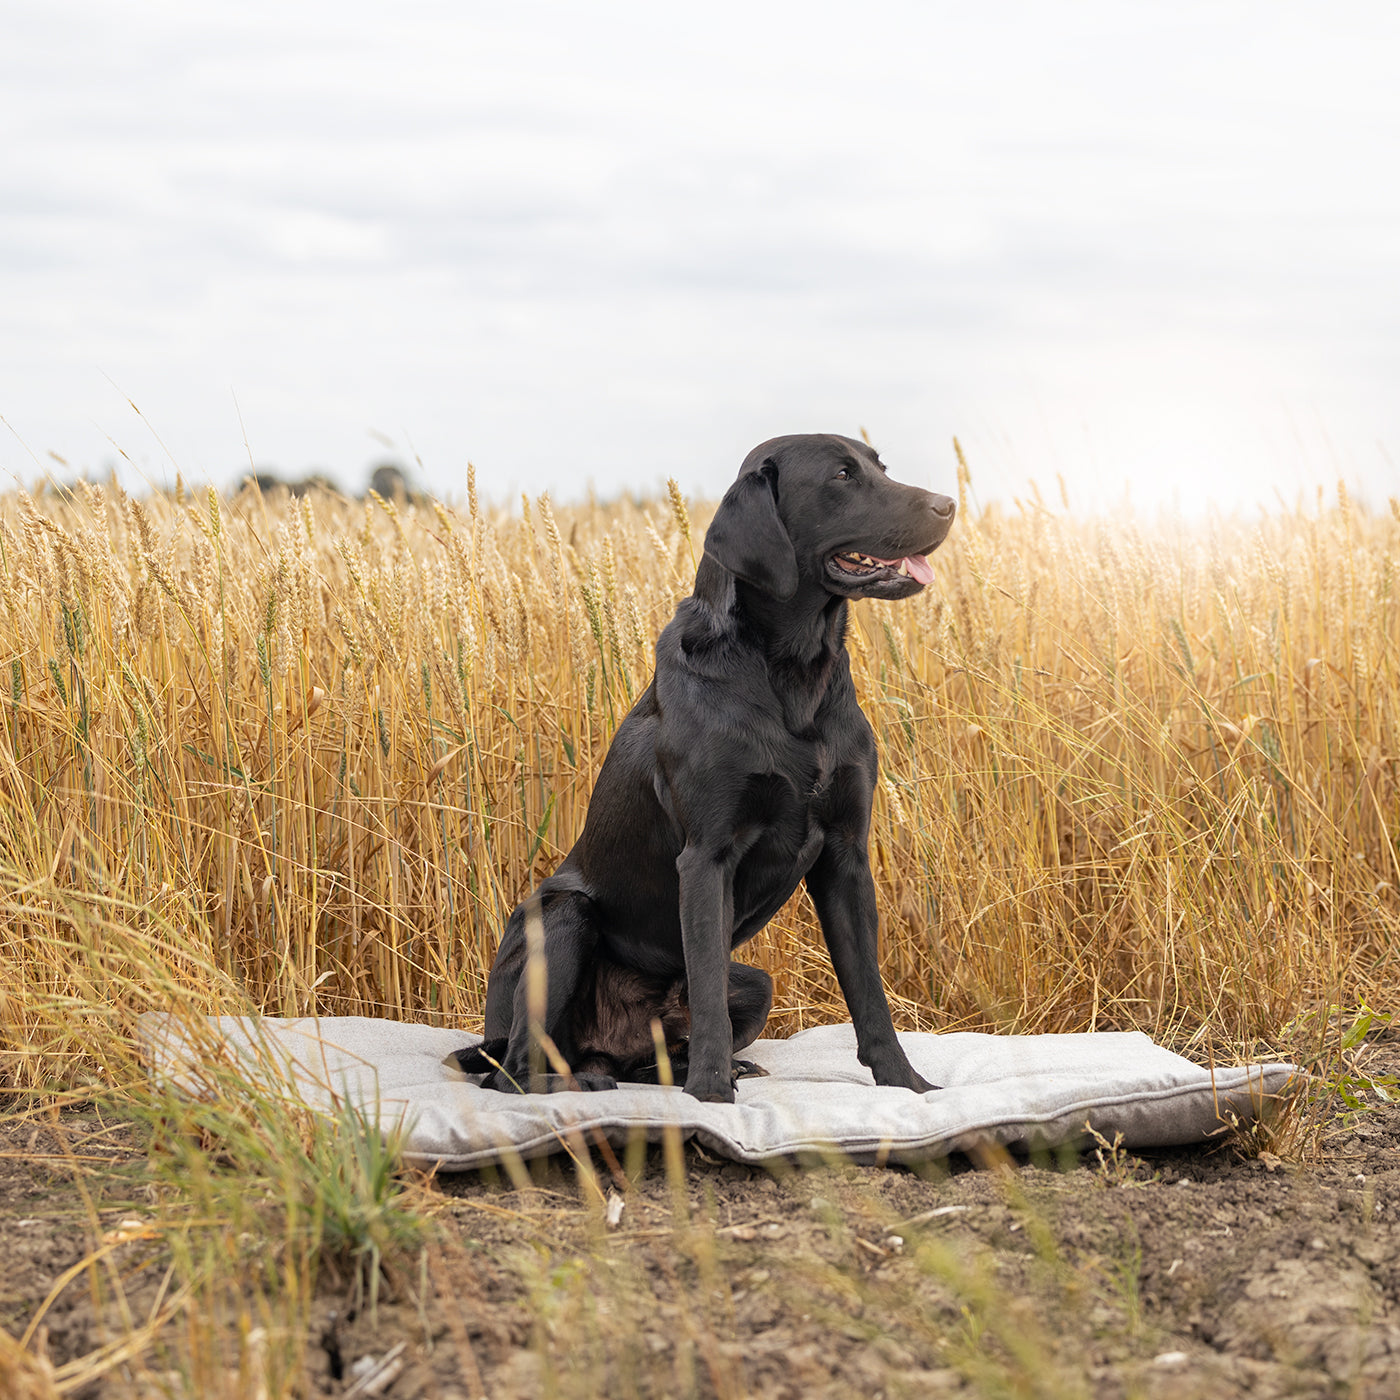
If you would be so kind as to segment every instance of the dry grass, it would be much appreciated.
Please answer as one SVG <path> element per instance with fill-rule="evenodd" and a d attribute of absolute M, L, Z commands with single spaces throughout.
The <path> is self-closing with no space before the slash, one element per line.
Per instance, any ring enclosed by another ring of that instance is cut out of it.
<path fill-rule="evenodd" d="M 132 1030 L 141 1011 L 174 1007 L 192 1029 L 206 1012 L 357 1013 L 478 1026 L 487 973 L 506 914 L 574 841 L 609 737 L 650 676 L 654 637 L 689 588 L 706 519 L 679 499 L 555 510 L 542 498 L 515 514 L 429 505 L 241 495 L 132 499 L 111 487 L 0 496 L 0 1087 L 15 1100 L 103 1089 L 146 1120 L 175 1284 L 160 1312 L 59 1368 L 0 1333 L 0 1387 L 47 1396 L 93 1383 L 155 1348 L 173 1394 L 282 1394 L 299 1387 L 315 1273 L 339 1256 L 347 1278 L 414 1231 L 383 1161 L 352 1124 L 315 1124 L 293 1106 L 234 1092 L 182 1103 L 146 1084 Z M 887 982 L 902 1026 L 1034 1032 L 1137 1027 L 1201 1054 L 1292 1041 L 1339 1005 L 1393 1005 L 1397 966 L 1400 508 L 1371 513 L 1340 495 L 1258 520 L 1085 520 L 1036 500 L 974 513 L 962 471 L 960 520 L 925 593 L 906 605 L 858 605 L 850 629 L 853 671 L 883 755 L 873 834 Z M 808 902 L 798 896 L 749 950 L 778 983 L 772 1033 L 846 1016 Z M 87 1275 L 108 1269 L 96 1207 Z M 211 1084 L 225 1072 L 209 1043 Z"/>
<path fill-rule="evenodd" d="M 0 799 L 0 980 L 11 1083 L 69 1083 L 96 1041 L 74 1032 L 72 1009 L 99 1006 L 115 1032 L 132 986 L 112 948 L 82 947 L 66 906 L 105 910 L 207 1008 L 244 1001 L 273 1013 L 379 1014 L 475 1026 L 498 933 L 510 908 L 574 841 L 609 736 L 649 677 L 654 636 L 687 591 L 705 521 L 678 500 L 554 511 L 544 498 L 514 516 L 467 509 L 320 498 L 128 498 L 115 486 L 0 497 Z M 1082 520 L 1034 501 L 962 515 L 925 594 L 904 605 L 857 605 L 849 635 L 857 687 L 878 734 L 883 764 L 873 832 L 886 976 L 902 1025 L 1034 1032 L 1141 1027 L 1175 1043 L 1268 1041 L 1309 1008 L 1384 998 L 1396 975 L 1400 605 L 1396 595 L 1397 517 L 1361 510 L 1345 496 L 1251 522 Z M 844 1015 L 809 904 L 799 895 L 751 951 L 777 978 L 776 1032 Z"/>

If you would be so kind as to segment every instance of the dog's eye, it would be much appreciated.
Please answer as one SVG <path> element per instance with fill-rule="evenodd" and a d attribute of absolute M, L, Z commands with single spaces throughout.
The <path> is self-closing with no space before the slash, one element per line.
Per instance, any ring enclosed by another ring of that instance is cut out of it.
<path fill-rule="evenodd" d="M 850 473 L 846 468 L 842 468 L 836 475 L 836 479 L 841 480 L 845 480 L 850 478 Z"/>

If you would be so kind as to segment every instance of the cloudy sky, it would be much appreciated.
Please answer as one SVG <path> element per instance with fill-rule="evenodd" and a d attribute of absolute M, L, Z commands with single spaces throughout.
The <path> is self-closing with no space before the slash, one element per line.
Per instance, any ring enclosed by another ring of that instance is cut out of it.
<path fill-rule="evenodd" d="M 122 469 L 129 479 L 231 481 L 252 462 L 296 474 L 319 468 L 358 488 L 372 461 L 399 454 L 439 493 L 461 495 L 469 459 L 489 493 L 652 490 L 674 474 L 690 492 L 717 495 L 750 445 L 777 432 L 865 428 L 902 476 L 947 487 L 957 433 L 984 499 L 1064 478 L 1080 506 L 1213 497 L 1242 504 L 1345 478 L 1376 497 L 1400 488 L 1400 10 L 1384 4 L 788 4 L 360 3 L 7 0 L 0 41 L 0 480 Z"/>

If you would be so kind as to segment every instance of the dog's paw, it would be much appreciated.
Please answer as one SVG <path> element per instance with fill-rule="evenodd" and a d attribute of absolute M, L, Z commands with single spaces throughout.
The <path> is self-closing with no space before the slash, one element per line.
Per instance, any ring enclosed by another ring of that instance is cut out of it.
<path fill-rule="evenodd" d="M 591 1092 L 602 1092 L 618 1088 L 618 1080 L 610 1075 L 598 1073 L 581 1073 L 575 1076 L 571 1076 L 569 1081 L 561 1082 L 560 1087 L 575 1088 L 579 1090 Z"/>
<path fill-rule="evenodd" d="M 731 1071 L 726 1067 L 723 1071 L 699 1072 L 693 1070 L 687 1076 L 684 1087 L 685 1092 L 702 1102 L 731 1103 L 735 1102 L 735 1091 Z"/>
<path fill-rule="evenodd" d="M 943 1087 L 925 1080 L 915 1072 L 911 1071 L 910 1076 L 910 1081 L 902 1086 L 908 1088 L 912 1091 L 920 1094 L 928 1092 L 940 1091 Z"/>
<path fill-rule="evenodd" d="M 481 1088 L 503 1093 L 522 1094 L 528 1092 L 528 1084 L 519 1083 L 502 1069 L 495 1069 L 482 1080 Z"/>
<path fill-rule="evenodd" d="M 739 1079 L 753 1077 L 769 1077 L 769 1072 L 761 1066 L 753 1062 L 741 1059 L 735 1059 L 732 1064 L 732 1078 L 736 1083 Z"/>
<path fill-rule="evenodd" d="M 599 1073 L 586 1073 L 565 1076 L 551 1073 L 531 1079 L 527 1073 L 517 1077 L 510 1076 L 504 1069 L 497 1069 L 483 1079 L 480 1087 L 498 1092 L 515 1094 L 568 1092 L 572 1091 L 601 1092 L 618 1088 L 618 1082 L 613 1076 Z"/>
<path fill-rule="evenodd" d="M 484 1041 L 478 1045 L 457 1050 L 446 1056 L 444 1062 L 469 1074 L 492 1074 L 498 1070 L 507 1050 L 507 1042 L 505 1038 L 492 1041 Z"/>
<path fill-rule="evenodd" d="M 902 1064 L 896 1062 L 871 1065 L 873 1075 L 877 1084 L 886 1087 L 901 1087 L 919 1094 L 936 1091 L 942 1087 L 925 1080 L 906 1061 Z"/>

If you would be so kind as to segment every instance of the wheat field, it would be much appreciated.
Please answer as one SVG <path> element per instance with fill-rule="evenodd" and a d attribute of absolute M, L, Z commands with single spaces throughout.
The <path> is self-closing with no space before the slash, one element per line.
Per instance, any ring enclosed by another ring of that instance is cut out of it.
<path fill-rule="evenodd" d="M 486 510 L 472 477 L 464 505 L 276 493 L 126 495 L 115 482 L 0 496 L 0 1072 L 14 1089 L 73 1084 L 100 1073 L 140 1012 L 177 1001 L 192 1010 L 381 1015 L 479 1028 L 487 974 L 506 914 L 574 841 L 609 737 L 650 676 L 655 638 L 691 582 L 709 512 L 680 498 Z M 872 836 L 886 982 L 901 1027 L 1032 1032 L 1141 1028 L 1176 1046 L 1213 1054 L 1274 1041 L 1327 1007 L 1391 999 L 1397 982 L 1400 506 L 1368 510 L 1339 491 L 1252 518 L 1084 517 L 1039 496 L 978 511 L 959 465 L 960 515 L 928 589 L 908 603 L 854 605 L 849 640 L 857 691 L 877 733 L 882 765 Z M 778 984 L 770 1035 L 845 1016 L 810 904 L 799 894 L 747 951 Z"/>

